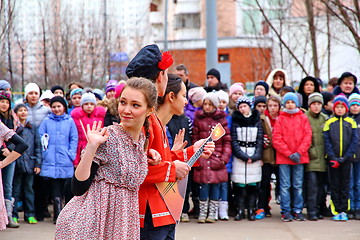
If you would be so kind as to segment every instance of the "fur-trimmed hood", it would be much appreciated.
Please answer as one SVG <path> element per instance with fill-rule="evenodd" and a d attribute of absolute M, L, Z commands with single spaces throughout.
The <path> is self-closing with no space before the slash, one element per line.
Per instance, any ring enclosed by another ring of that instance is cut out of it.
<path fill-rule="evenodd" d="M 255 109 L 253 109 L 250 117 L 246 117 L 241 113 L 237 110 L 233 112 L 232 119 L 232 123 L 236 122 L 240 127 L 244 127 L 255 126 L 258 121 L 259 121 L 260 117 L 260 116 L 259 112 Z"/>
<path fill-rule="evenodd" d="M 200 110 L 195 112 L 195 118 L 203 119 L 204 118 L 210 117 L 215 120 L 218 120 L 222 118 L 226 118 L 226 113 L 223 111 L 216 110 L 215 112 L 211 113 L 206 113 L 202 110 Z"/>

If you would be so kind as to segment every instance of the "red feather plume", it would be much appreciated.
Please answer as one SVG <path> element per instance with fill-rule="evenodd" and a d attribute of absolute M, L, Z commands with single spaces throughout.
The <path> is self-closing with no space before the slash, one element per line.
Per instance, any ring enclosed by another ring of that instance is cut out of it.
<path fill-rule="evenodd" d="M 158 68 L 162 70 L 166 70 L 168 68 L 172 65 L 174 61 L 171 54 L 167 51 L 168 52 L 163 52 L 162 56 L 162 60 L 158 63 Z"/>

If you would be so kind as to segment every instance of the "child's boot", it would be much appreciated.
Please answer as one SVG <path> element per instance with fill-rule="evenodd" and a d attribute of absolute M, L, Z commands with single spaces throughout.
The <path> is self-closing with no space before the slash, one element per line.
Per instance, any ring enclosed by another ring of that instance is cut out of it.
<path fill-rule="evenodd" d="M 206 222 L 210 223 L 214 223 L 216 220 L 215 221 L 216 215 L 216 214 L 218 211 L 218 205 L 219 201 L 210 200 L 209 212 L 208 219 L 207 217 Z"/>
<path fill-rule="evenodd" d="M 9 199 L 5 199 L 5 204 L 7 213 L 8 221 L 7 227 L 12 228 L 18 228 L 20 226 L 19 223 L 15 222 L 12 216 L 13 208 L 14 199 L 10 200 Z"/>
<path fill-rule="evenodd" d="M 360 209 L 356 209 L 358 210 L 355 210 L 355 218 L 356 220 L 360 220 Z"/>
<path fill-rule="evenodd" d="M 240 196 L 238 198 L 237 196 L 236 202 L 237 212 L 234 218 L 235 221 L 239 221 L 245 218 L 245 201 L 244 197 Z"/>
<path fill-rule="evenodd" d="M 229 219 L 228 212 L 228 202 L 226 201 L 220 201 L 219 204 L 219 216 L 220 220 L 227 220 Z"/>
<path fill-rule="evenodd" d="M 53 198 L 53 200 L 54 214 L 53 223 L 56 224 L 56 222 L 62 208 L 61 198 L 60 197 L 57 197 Z"/>
<path fill-rule="evenodd" d="M 198 223 L 205 223 L 206 218 L 207 214 L 208 205 L 208 201 L 207 200 L 205 201 L 200 201 L 199 204 L 199 214 Z"/>

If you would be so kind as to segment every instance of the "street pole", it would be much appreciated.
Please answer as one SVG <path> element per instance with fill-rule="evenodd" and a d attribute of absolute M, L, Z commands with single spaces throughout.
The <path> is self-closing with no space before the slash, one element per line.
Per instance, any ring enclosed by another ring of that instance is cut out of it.
<path fill-rule="evenodd" d="M 206 65 L 207 71 L 211 69 L 212 68 L 217 68 L 218 60 L 217 36 L 217 19 L 216 0 L 206 0 Z M 207 84 L 207 79 L 206 81 L 206 86 Z"/>
<path fill-rule="evenodd" d="M 168 26 L 168 21 L 167 17 L 168 9 L 168 0 L 165 0 L 165 5 L 164 22 L 164 51 L 167 51 L 168 49 L 168 28 L 167 30 Z"/>

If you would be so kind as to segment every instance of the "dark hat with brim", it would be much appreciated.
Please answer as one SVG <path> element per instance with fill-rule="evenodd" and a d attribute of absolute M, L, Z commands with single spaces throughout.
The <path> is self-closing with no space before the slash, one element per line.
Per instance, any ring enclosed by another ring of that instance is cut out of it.
<path fill-rule="evenodd" d="M 357 77 L 351 73 L 349 72 L 344 72 L 338 80 L 338 85 L 340 85 L 342 81 L 346 78 L 352 77 L 354 81 L 354 85 L 358 84 L 357 83 Z"/>

